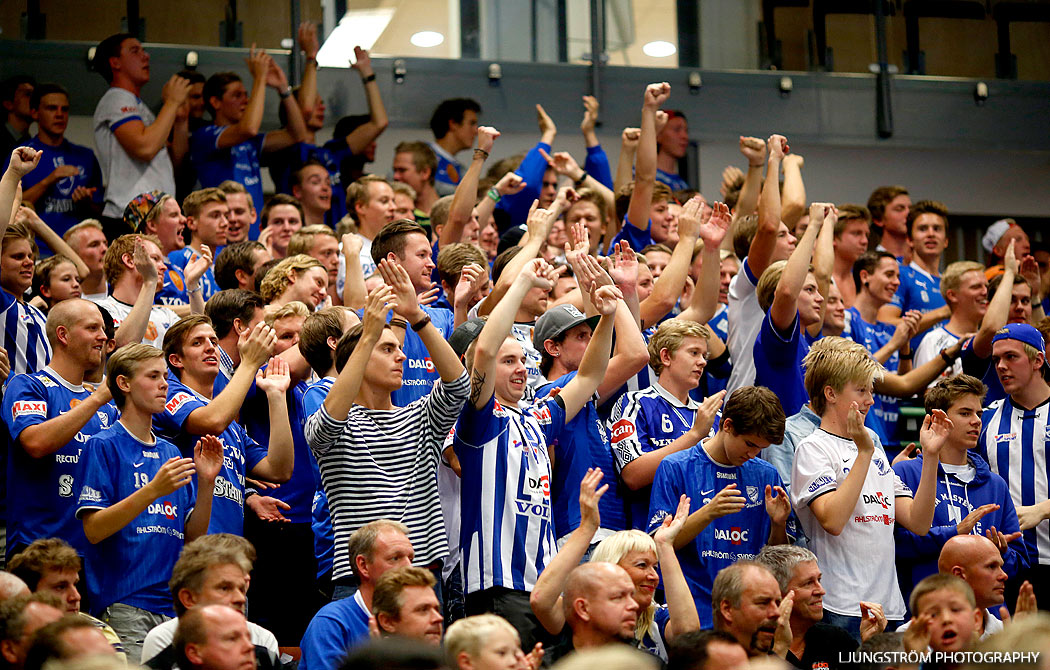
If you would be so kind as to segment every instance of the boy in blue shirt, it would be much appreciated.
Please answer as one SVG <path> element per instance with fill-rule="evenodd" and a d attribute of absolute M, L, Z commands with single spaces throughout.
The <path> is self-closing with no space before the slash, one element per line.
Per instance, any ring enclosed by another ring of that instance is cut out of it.
<path fill-rule="evenodd" d="M 152 433 L 152 416 L 165 408 L 167 385 L 163 352 L 150 345 L 136 343 L 120 348 L 108 362 L 106 383 L 121 414 L 116 424 L 90 438 L 82 461 L 77 513 L 89 542 L 86 578 L 95 611 L 101 612 L 119 634 L 131 661 L 138 663 L 141 653 L 140 630 L 147 630 L 175 615 L 166 583 L 184 543 L 205 534 L 210 518 L 214 482 L 223 464 L 222 443 L 209 434 L 196 442 L 193 458 L 183 458 L 176 446 Z M 191 485 L 195 473 L 199 486 Z"/>

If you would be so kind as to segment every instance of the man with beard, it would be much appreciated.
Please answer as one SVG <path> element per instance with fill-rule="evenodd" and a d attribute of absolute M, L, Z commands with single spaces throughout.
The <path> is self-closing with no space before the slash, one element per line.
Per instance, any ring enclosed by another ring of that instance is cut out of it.
<path fill-rule="evenodd" d="M 715 630 L 723 631 L 733 636 L 745 648 L 750 658 L 775 653 L 783 658 L 787 651 L 786 641 L 790 636 L 786 632 L 793 603 L 794 594 L 789 592 L 782 600 L 777 580 L 767 567 L 754 561 L 742 560 L 718 572 L 712 590 L 712 605 Z"/>

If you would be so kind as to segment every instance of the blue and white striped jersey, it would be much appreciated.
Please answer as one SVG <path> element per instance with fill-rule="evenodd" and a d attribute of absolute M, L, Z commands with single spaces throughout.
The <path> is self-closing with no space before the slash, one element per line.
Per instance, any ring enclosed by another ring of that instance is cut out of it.
<path fill-rule="evenodd" d="M 1050 440 L 1050 398 L 1030 411 L 1018 406 L 1009 397 L 993 403 L 985 409 L 982 419 L 983 428 L 979 443 L 980 454 L 988 463 L 991 470 L 1006 480 L 1011 497 L 1016 507 L 1029 506 L 1045 501 L 1049 496 L 1050 465 L 1047 458 L 1047 445 Z M 1024 532 L 1024 540 L 1031 564 L 1050 564 L 1050 520 L 1043 520 L 1034 528 Z"/>
<path fill-rule="evenodd" d="M 4 338 L 3 347 L 7 351 L 10 361 L 10 376 L 37 372 L 49 363 L 52 353 L 51 347 L 45 332 L 46 316 L 37 308 L 20 301 L 6 290 L 0 288 L 0 312 L 4 325 Z"/>
<path fill-rule="evenodd" d="M 548 447 L 565 426 L 565 412 L 561 398 L 546 398 L 525 410 L 502 405 L 494 397 L 480 410 L 468 402 L 461 413 L 455 432 L 453 447 L 462 467 L 461 508 L 461 546 L 463 558 L 464 592 L 468 594 L 499 586 L 518 591 L 531 592 L 538 576 L 556 552 L 556 540 L 551 507 L 551 466 Z"/>

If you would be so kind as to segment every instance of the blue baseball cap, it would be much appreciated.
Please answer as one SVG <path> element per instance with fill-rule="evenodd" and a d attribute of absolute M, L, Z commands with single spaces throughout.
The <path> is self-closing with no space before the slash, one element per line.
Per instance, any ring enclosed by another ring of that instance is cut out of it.
<path fill-rule="evenodd" d="M 1040 331 L 1031 325 L 1024 323 L 1010 323 L 997 331 L 993 338 L 992 343 L 1002 340 L 1010 339 L 1019 341 L 1029 345 L 1044 355 L 1044 365 L 1050 364 L 1046 359 L 1046 351 L 1044 339 Z"/>

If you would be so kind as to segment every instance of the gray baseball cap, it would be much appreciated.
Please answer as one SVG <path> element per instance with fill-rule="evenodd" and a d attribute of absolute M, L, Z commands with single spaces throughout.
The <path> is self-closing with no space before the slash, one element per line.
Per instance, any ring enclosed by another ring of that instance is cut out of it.
<path fill-rule="evenodd" d="M 543 343 L 548 339 L 554 339 L 568 330 L 581 324 L 586 323 L 595 328 L 601 316 L 588 317 L 571 304 L 563 304 L 549 309 L 536 321 L 533 334 L 533 344 L 538 351 L 544 352 Z"/>
<path fill-rule="evenodd" d="M 462 358 L 465 354 L 471 343 L 478 337 L 486 322 L 484 318 L 474 318 L 466 321 L 456 328 L 450 336 L 448 342 L 458 356 Z"/>

